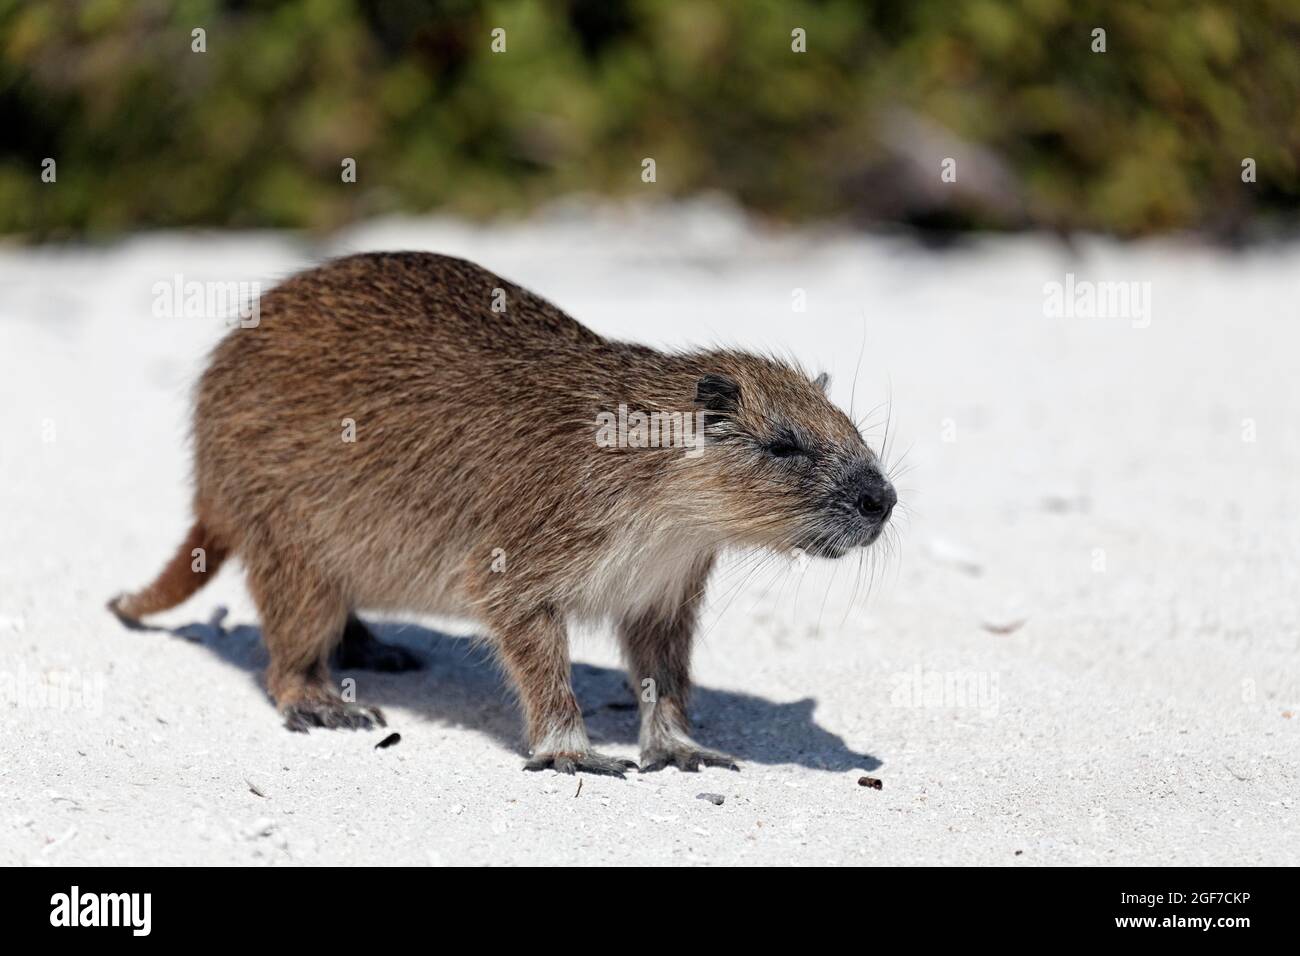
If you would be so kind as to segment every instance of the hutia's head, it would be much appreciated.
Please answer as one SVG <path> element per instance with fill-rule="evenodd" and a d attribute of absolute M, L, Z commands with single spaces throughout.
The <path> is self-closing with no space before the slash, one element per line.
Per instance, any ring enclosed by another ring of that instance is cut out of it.
<path fill-rule="evenodd" d="M 813 380 L 786 364 L 755 356 L 720 353 L 715 361 L 719 371 L 702 374 L 695 383 L 695 405 L 705 416 L 705 449 L 693 466 L 704 469 L 709 493 L 709 521 L 729 539 L 739 544 L 785 550 L 798 548 L 813 556 L 836 558 L 875 542 L 882 533 L 897 501 L 897 493 L 852 421 L 826 397 L 826 376 Z"/>

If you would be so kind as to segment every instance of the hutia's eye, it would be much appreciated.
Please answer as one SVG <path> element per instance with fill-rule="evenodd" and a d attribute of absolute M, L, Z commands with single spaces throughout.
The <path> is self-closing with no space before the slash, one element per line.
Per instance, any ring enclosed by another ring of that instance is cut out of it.
<path fill-rule="evenodd" d="M 801 457 L 807 457 L 810 453 L 790 439 L 778 439 L 767 446 L 768 453 L 778 458 Z"/>

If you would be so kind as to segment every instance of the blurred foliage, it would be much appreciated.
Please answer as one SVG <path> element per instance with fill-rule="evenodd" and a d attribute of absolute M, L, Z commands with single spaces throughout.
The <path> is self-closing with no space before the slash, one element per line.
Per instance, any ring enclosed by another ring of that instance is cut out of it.
<path fill-rule="evenodd" d="M 772 217 L 922 220 L 936 213 L 959 227 L 1042 225 L 1136 234 L 1172 228 L 1231 230 L 1260 215 L 1290 220 L 1300 200 L 1300 2 L 1288 0 L 1155 0 L 1105 3 L 1056 0 L 862 2 L 858 0 L 551 0 L 417 2 L 413 0 L 113 0 L 0 2 L 0 230 L 38 237 L 109 234 L 131 228 L 187 225 L 332 227 L 364 215 L 442 210 L 480 216 L 528 207 L 566 192 L 677 195 L 720 189 Z M 947 206 L 912 196 L 918 169 L 937 182 L 941 157 L 920 141 L 913 154 L 881 130 L 902 114 L 983 151 L 1008 173 L 1009 194 Z M 57 185 L 40 183 L 43 158 L 57 159 Z M 658 183 L 641 183 L 641 158 L 656 159 Z M 1241 183 L 1242 158 L 1257 160 L 1258 183 Z M 358 182 L 341 182 L 342 158 L 357 160 Z M 1091 52 L 1093 28 L 1106 28 L 1107 53 Z M 806 30 L 807 53 L 791 51 L 791 30 Z M 191 30 L 206 30 L 206 53 L 191 52 Z M 506 53 L 490 49 L 495 27 L 506 28 Z"/>

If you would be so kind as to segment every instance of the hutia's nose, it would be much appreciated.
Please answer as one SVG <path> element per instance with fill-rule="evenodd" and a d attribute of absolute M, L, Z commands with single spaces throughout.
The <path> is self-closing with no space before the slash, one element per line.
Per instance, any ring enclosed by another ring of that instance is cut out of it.
<path fill-rule="evenodd" d="M 855 502 L 857 510 L 865 519 L 876 522 L 883 522 L 888 519 L 897 501 L 897 495 L 892 485 L 882 479 L 864 487 Z"/>

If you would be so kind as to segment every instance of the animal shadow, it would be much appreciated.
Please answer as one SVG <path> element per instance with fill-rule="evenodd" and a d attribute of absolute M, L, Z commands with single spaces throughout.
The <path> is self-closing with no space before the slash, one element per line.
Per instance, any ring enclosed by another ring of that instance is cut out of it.
<path fill-rule="evenodd" d="M 437 723 L 467 728 L 487 735 L 511 750 L 522 751 L 521 717 L 510 692 L 488 650 L 472 637 L 442 633 L 419 625 L 368 620 L 367 625 L 380 640 L 405 647 L 422 659 L 421 670 L 397 674 L 336 669 L 335 674 L 355 678 L 360 702 L 410 709 Z M 743 762 L 762 764 L 793 764 L 826 771 L 873 770 L 882 765 L 876 757 L 851 750 L 840 736 L 820 726 L 814 718 L 815 700 L 807 697 L 790 703 L 772 701 L 759 696 L 696 685 L 692 698 L 693 735 L 704 745 L 730 753 Z M 637 702 L 622 670 L 582 663 L 573 664 L 574 686 L 593 745 L 637 743 Z M 156 629 L 197 643 L 259 682 L 267 658 L 258 626 L 223 627 L 225 608 L 219 608 L 209 622 Z"/>

